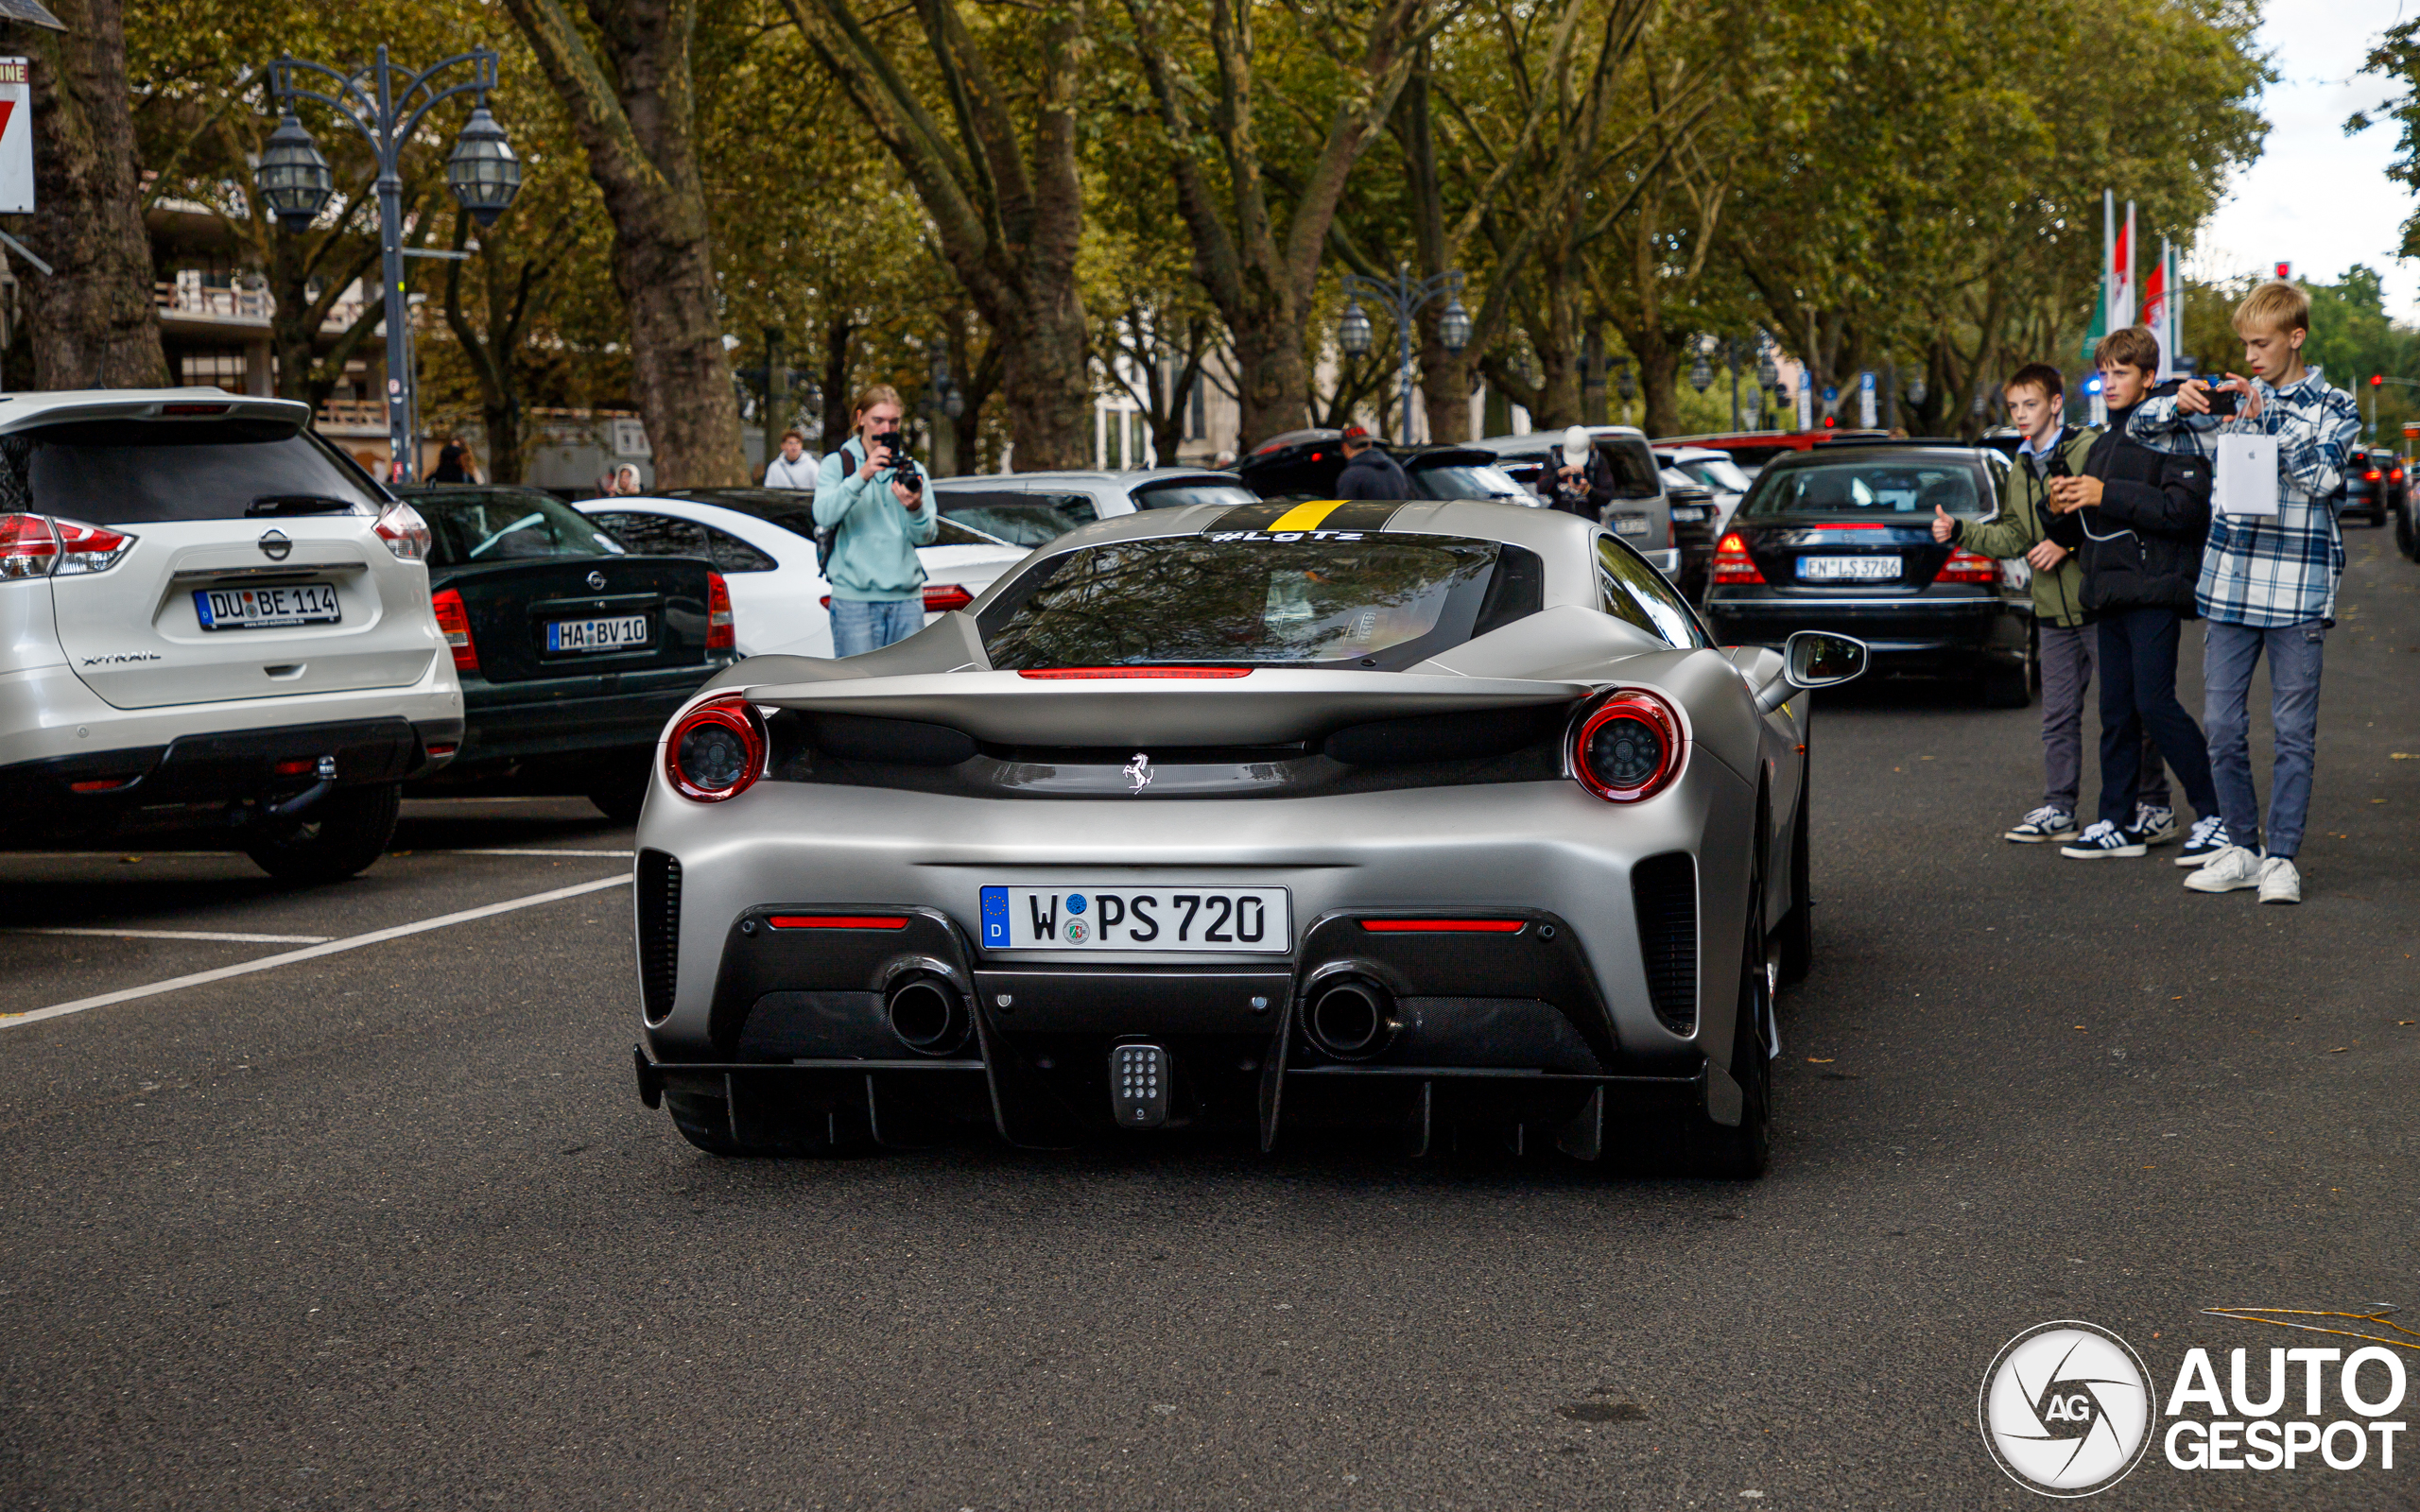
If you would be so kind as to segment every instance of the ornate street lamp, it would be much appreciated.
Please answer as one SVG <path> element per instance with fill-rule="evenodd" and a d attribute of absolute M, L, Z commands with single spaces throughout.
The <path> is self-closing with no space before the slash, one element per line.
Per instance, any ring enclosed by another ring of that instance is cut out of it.
<path fill-rule="evenodd" d="M 289 111 L 284 113 L 263 150 L 254 175 L 263 200 L 283 230 L 296 234 L 307 230 L 334 195 L 334 179 L 330 164 L 298 117 Z"/>
<path fill-rule="evenodd" d="M 523 177 L 523 166 L 485 104 L 478 104 L 460 133 L 445 169 L 448 183 L 458 203 L 484 228 L 491 227 L 517 195 Z"/>
<path fill-rule="evenodd" d="M 1349 356 L 1357 359 L 1367 354 L 1371 348 L 1374 335 L 1372 323 L 1357 301 L 1348 301 L 1348 305 L 1340 324 L 1339 338 L 1341 349 Z"/>
<path fill-rule="evenodd" d="M 1695 355 L 1689 375 L 1689 380 L 1696 391 L 1703 394 L 1713 383 L 1714 373 L 1706 352 L 1701 348 Z"/>
<path fill-rule="evenodd" d="M 446 178 L 458 202 L 483 226 L 491 225 L 512 201 L 522 182 L 522 166 L 485 104 L 497 83 L 497 53 L 483 47 L 451 57 L 415 74 L 392 63 L 383 43 L 373 63 L 349 73 L 285 55 L 268 68 L 270 99 L 282 115 L 255 171 L 255 184 L 264 203 L 289 233 L 306 230 L 333 196 L 334 175 L 294 111 L 301 98 L 323 103 L 366 138 L 376 156 L 388 378 L 387 396 L 390 448 L 399 482 L 417 479 L 416 384 L 404 260 L 406 255 L 459 258 L 463 253 L 404 249 L 400 154 L 432 109 L 457 94 L 473 93 L 475 109 L 446 163 Z M 441 88 L 436 77 L 467 62 L 471 78 Z M 297 74 L 320 76 L 332 82 L 332 94 L 298 83 Z"/>
<path fill-rule="evenodd" d="M 1400 264 L 1394 280 L 1375 279 L 1349 272 L 1341 276 L 1349 305 L 1338 330 L 1340 345 L 1347 354 L 1357 358 L 1372 350 L 1373 328 L 1358 301 L 1368 299 L 1392 314 L 1398 333 L 1400 378 L 1404 438 L 1409 438 L 1412 430 L 1413 371 L 1410 331 L 1420 311 L 1442 295 L 1451 300 L 1441 319 L 1440 338 L 1448 352 L 1459 352 L 1468 341 L 1472 322 L 1457 298 L 1465 281 L 1461 270 L 1450 270 L 1429 278 L 1414 280 L 1407 264 Z"/>

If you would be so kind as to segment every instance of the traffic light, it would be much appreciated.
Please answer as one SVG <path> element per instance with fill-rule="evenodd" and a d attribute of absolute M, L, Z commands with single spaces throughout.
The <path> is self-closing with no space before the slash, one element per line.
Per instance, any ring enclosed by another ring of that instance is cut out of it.
<path fill-rule="evenodd" d="M 2290 261 L 2279 261 L 2274 266 L 2274 276 L 2279 281 L 2291 281 L 2291 265 Z"/>
<path fill-rule="evenodd" d="M 2371 387 L 2382 387 L 2383 382 L 2383 378 L 2382 374 L 2374 374 L 2370 381 Z"/>

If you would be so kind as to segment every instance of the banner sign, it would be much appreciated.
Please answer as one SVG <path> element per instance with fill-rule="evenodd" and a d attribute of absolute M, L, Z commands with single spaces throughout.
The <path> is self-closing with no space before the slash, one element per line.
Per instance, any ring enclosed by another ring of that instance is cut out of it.
<path fill-rule="evenodd" d="M 28 60 L 21 58 L 0 58 L 0 214 L 30 214 L 35 210 L 32 134 L 33 129 Z"/>

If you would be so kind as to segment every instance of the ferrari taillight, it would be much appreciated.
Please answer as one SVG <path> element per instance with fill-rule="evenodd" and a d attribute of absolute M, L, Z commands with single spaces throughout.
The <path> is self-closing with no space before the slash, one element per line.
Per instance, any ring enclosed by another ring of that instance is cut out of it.
<path fill-rule="evenodd" d="M 1711 581 L 1716 583 L 1763 584 L 1766 580 L 1749 555 L 1743 538 L 1736 530 L 1725 534 L 1717 547 L 1711 572 Z"/>
<path fill-rule="evenodd" d="M 1643 690 L 1620 690 L 1596 705 L 1574 728 L 1569 755 L 1572 776 L 1593 794 L 1610 802 L 1626 803 L 1646 799 L 1668 788 L 1682 771 L 1685 756 L 1685 738 L 1678 714 L 1663 697 Z"/>
<path fill-rule="evenodd" d="M 1941 583 L 1991 585 L 1997 579 L 1996 564 L 1990 558 L 1963 548 L 1955 548 L 1934 580 Z"/>
<path fill-rule="evenodd" d="M 765 730 L 752 705 L 739 695 L 714 699 L 695 707 L 675 723 L 666 741 L 666 774 L 677 792 L 696 802 L 719 802 L 740 795 L 762 775 L 768 745 Z"/>
<path fill-rule="evenodd" d="M 479 669 L 478 656 L 473 639 L 466 606 L 458 591 L 447 589 L 434 594 L 432 602 L 438 625 L 451 651 L 457 672 L 476 673 Z"/>
<path fill-rule="evenodd" d="M 735 629 L 733 607 L 726 581 L 720 573 L 709 571 L 706 650 L 732 650 L 735 648 Z"/>

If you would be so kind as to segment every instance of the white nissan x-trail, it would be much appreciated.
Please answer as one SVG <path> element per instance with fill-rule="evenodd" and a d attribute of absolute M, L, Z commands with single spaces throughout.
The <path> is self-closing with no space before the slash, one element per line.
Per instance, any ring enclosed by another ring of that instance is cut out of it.
<path fill-rule="evenodd" d="M 41 392 L 0 397 L 0 844 L 209 826 L 280 879 L 326 882 L 356 873 L 382 853 L 396 822 L 401 782 L 449 761 L 462 738 L 463 706 L 451 655 L 433 613 L 425 562 L 429 535 L 420 517 L 310 430 L 304 404 L 190 389 Z"/>

